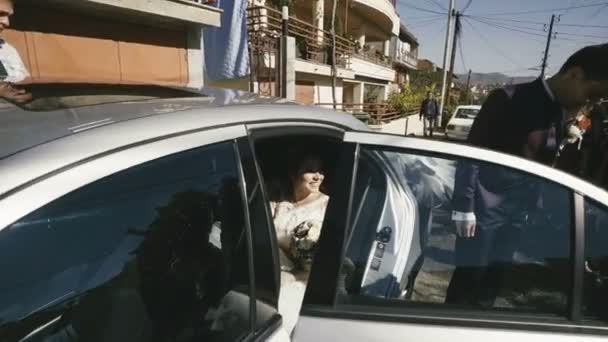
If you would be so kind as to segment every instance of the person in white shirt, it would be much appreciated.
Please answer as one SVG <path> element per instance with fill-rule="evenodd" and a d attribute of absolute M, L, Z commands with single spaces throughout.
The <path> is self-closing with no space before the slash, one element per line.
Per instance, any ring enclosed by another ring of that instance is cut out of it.
<path fill-rule="evenodd" d="M 14 12 L 14 8 L 12 0 L 0 0 L 0 97 L 13 102 L 22 103 L 31 100 L 31 94 L 24 89 L 13 84 L 19 82 L 30 76 L 16 49 L 3 39 L 2 34 L 10 25 L 10 17 Z"/>

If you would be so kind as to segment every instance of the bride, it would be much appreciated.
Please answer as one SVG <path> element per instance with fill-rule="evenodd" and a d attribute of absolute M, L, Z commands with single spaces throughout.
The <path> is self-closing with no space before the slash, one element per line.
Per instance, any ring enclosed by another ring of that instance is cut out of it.
<path fill-rule="evenodd" d="M 280 254 L 281 274 L 281 288 L 278 309 L 283 318 L 283 326 L 290 336 L 297 321 L 304 295 L 314 252 L 319 236 L 329 197 L 321 191 L 324 178 L 323 166 L 320 157 L 314 154 L 308 154 L 295 161 L 295 159 L 288 163 L 288 193 L 282 194 L 277 202 L 271 202 L 272 214 L 277 236 Z"/>

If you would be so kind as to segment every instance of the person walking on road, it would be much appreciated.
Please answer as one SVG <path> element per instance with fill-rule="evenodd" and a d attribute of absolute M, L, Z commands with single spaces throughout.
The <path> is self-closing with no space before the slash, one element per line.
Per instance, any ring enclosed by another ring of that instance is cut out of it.
<path fill-rule="evenodd" d="M 423 132 L 424 136 L 427 136 L 427 124 L 428 126 L 428 133 L 432 138 L 433 134 L 433 129 L 438 116 L 439 116 L 439 107 L 437 102 L 434 98 L 433 93 L 429 91 L 426 98 L 422 102 L 419 117 L 423 122 Z"/>

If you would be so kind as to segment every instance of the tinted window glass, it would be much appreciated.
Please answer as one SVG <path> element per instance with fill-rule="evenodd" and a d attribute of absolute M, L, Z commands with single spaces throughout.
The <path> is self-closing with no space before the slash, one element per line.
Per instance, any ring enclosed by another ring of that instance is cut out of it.
<path fill-rule="evenodd" d="M 594 201 L 587 199 L 585 203 L 585 233 L 586 243 L 585 250 L 586 258 L 584 284 L 584 315 L 589 318 L 600 319 L 605 322 L 608 321 L 608 298 L 606 295 L 608 292 L 608 208 Z"/>
<path fill-rule="evenodd" d="M 247 248 L 244 227 L 244 218 L 236 165 L 232 144 L 223 143 L 186 152 L 149 162 L 116 174 L 75 191 L 27 216 L 0 232 L 0 330 L 0 340 L 18 340 L 29 334 L 33 341 L 61 340 L 78 341 L 220 341 L 233 340 L 248 333 L 249 298 Z"/>
<path fill-rule="evenodd" d="M 570 285 L 570 272 L 571 204 L 569 191 L 553 183 L 504 167 L 489 164 L 362 148 L 358 169 L 353 207 L 353 229 L 347 249 L 345 264 L 352 264 L 353 270 L 347 285 L 348 295 L 339 298 L 342 303 L 378 303 L 377 298 L 423 303 L 447 304 L 466 308 L 512 310 L 560 314 L 566 313 Z M 471 213 L 476 215 L 476 231 L 472 238 L 458 237 L 452 215 L 453 209 L 460 209 L 461 215 L 466 215 L 462 205 L 463 198 L 470 198 L 473 204 Z M 477 176 L 474 189 L 463 185 L 473 170 Z"/>
<path fill-rule="evenodd" d="M 263 187 L 260 182 L 255 161 L 249 143 L 248 139 L 241 139 L 238 144 L 245 178 L 251 224 L 254 253 L 255 274 L 257 305 L 257 326 L 260 327 L 270 320 L 277 312 L 278 294 L 278 267 L 275 263 L 275 258 L 273 254 L 273 245 L 271 241 L 273 232 L 272 227 L 269 222 L 266 205 L 267 201 L 264 200 Z"/>

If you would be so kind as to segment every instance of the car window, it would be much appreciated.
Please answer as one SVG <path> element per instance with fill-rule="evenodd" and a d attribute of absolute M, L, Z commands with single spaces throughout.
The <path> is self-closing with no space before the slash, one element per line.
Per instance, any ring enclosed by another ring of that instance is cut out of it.
<path fill-rule="evenodd" d="M 238 141 L 239 152 L 243 169 L 251 224 L 254 255 L 257 308 L 256 313 L 256 327 L 262 328 L 277 314 L 278 296 L 278 266 L 276 258 L 273 252 L 273 244 L 271 240 L 275 232 L 270 222 L 267 206 L 268 201 L 265 200 L 264 188 L 261 183 L 256 163 L 248 140 L 244 138 Z"/>
<path fill-rule="evenodd" d="M 347 276 L 347 293 L 338 297 L 338 303 L 374 305 L 405 303 L 447 306 L 455 308 L 508 311 L 565 315 L 568 306 L 571 274 L 570 248 L 572 228 L 570 192 L 565 188 L 535 176 L 505 167 L 462 159 L 388 151 L 378 148 L 362 147 L 357 169 L 351 219 L 352 227 L 343 264 L 350 265 L 351 272 Z M 452 212 L 464 191 L 460 184 L 465 173 L 473 165 L 479 174 L 477 206 L 477 230 L 474 238 L 457 238 Z M 500 195 L 492 197 L 489 191 Z"/>
<path fill-rule="evenodd" d="M 457 110 L 455 117 L 458 118 L 471 119 L 475 119 L 478 113 L 479 113 L 479 109 L 463 108 L 461 108 Z"/>
<path fill-rule="evenodd" d="M 585 263 L 583 313 L 587 318 L 598 319 L 604 322 L 608 321 L 608 298 L 605 293 L 608 293 L 608 208 L 590 199 L 585 199 Z"/>
<path fill-rule="evenodd" d="M 248 245 L 245 235 L 244 214 L 234 151 L 232 143 L 220 143 L 155 160 L 107 177 L 73 192 L 39 209 L 0 231 L 0 339 L 15 341 L 27 336 L 36 341 L 146 341 L 151 340 L 192 341 L 233 341 L 249 332 L 249 288 Z"/>

